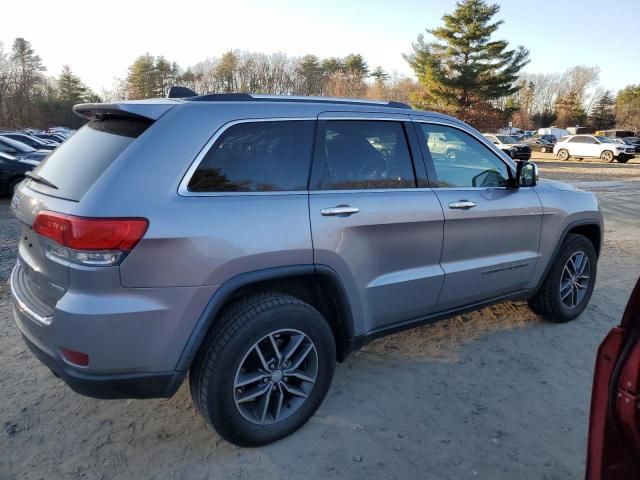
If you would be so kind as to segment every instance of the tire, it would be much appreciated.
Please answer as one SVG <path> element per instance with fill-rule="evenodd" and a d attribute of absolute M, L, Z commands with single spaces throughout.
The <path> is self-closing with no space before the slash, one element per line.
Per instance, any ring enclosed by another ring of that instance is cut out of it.
<path fill-rule="evenodd" d="M 623 164 L 628 162 L 631 159 L 629 158 L 625 158 L 619 157 L 616 159 L 618 163 L 623 163 Z"/>
<path fill-rule="evenodd" d="M 547 149 L 546 151 L 546 147 L 541 147 L 540 152 L 542 153 L 546 153 Z"/>
<path fill-rule="evenodd" d="M 567 149 L 560 149 L 557 155 L 560 160 L 565 161 L 569 160 L 570 159 L 570 155 Z"/>
<path fill-rule="evenodd" d="M 591 241 L 582 235 L 574 234 L 569 234 L 564 241 L 556 258 L 537 293 L 528 302 L 531 309 L 536 313 L 553 322 L 561 323 L 573 320 L 583 312 L 589 302 L 594 288 L 597 271 L 597 257 L 595 249 Z M 585 286 L 584 290 L 577 287 L 569 286 L 571 298 L 561 298 L 568 291 L 564 286 L 565 265 L 569 267 L 568 274 L 572 268 L 568 261 L 578 254 L 584 254 L 589 262 L 584 272 L 588 266 L 588 278 L 585 285 L 585 281 L 581 276 L 576 280 Z M 577 302 L 573 308 L 566 304 L 575 298 Z"/>
<path fill-rule="evenodd" d="M 292 433 L 306 423 L 323 401 L 332 380 L 336 359 L 336 349 L 333 334 L 325 318 L 313 307 L 290 295 L 271 293 L 260 293 L 244 297 L 227 307 L 205 339 L 195 359 L 190 372 L 190 391 L 196 408 L 210 425 L 226 440 L 240 446 L 259 446 L 273 442 Z M 286 361 L 287 351 L 299 340 L 299 347 Z M 248 401 L 259 391 L 269 392 Z M 314 382 L 300 380 L 299 374 L 308 379 L 315 378 Z M 300 358 L 305 358 L 300 366 L 292 366 Z M 249 377 L 261 377 L 245 383 Z M 279 345 L 277 357 L 274 345 Z"/>
<path fill-rule="evenodd" d="M 605 162 L 609 163 L 613 162 L 614 158 L 615 158 L 613 152 L 608 150 L 606 150 L 602 152 L 600 156 L 601 160 L 605 161 Z"/>

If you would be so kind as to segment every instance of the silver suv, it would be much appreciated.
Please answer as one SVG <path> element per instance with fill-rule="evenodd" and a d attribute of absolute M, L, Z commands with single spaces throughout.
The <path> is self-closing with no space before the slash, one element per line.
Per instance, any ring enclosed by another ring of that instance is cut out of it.
<path fill-rule="evenodd" d="M 474 129 L 456 119 L 395 103 L 225 94 L 76 106 L 74 110 L 89 122 L 55 151 L 18 187 L 11 206 L 22 225 L 18 261 L 11 277 L 15 321 L 36 356 L 78 393 L 101 398 L 172 397 L 188 374 L 195 407 L 223 437 L 238 445 L 261 445 L 283 437 L 303 425 L 318 408 L 331 384 L 335 363 L 376 337 L 509 299 L 526 299 L 536 312 L 557 323 L 573 319 L 584 310 L 593 291 L 603 232 L 602 217 L 595 196 L 562 183 L 538 180 L 534 163 L 515 162 Z M 445 148 L 430 150 L 432 136 L 455 146 L 455 156 Z"/>

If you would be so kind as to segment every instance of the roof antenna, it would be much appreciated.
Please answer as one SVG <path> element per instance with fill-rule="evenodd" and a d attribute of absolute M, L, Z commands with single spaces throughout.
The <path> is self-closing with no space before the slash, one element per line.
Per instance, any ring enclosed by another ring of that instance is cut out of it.
<path fill-rule="evenodd" d="M 171 86 L 168 91 L 167 98 L 185 98 L 197 96 L 198 94 L 192 90 L 186 87 L 182 86 Z"/>

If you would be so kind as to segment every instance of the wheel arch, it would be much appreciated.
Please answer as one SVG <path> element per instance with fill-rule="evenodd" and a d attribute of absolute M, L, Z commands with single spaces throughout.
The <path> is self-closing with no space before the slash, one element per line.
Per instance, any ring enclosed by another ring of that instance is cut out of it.
<path fill-rule="evenodd" d="M 176 371 L 188 371 L 207 333 L 215 324 L 219 314 L 230 303 L 247 294 L 263 291 L 271 291 L 293 295 L 311 305 L 322 313 L 332 329 L 336 343 L 337 360 L 342 361 L 346 357 L 348 341 L 353 335 L 353 313 L 347 294 L 337 273 L 329 267 L 318 265 L 294 265 L 290 266 L 276 267 L 241 274 L 226 281 L 215 292 L 202 313 L 176 365 Z"/>
<path fill-rule="evenodd" d="M 546 278 L 548 273 L 558 256 L 562 245 L 569 234 L 579 234 L 585 236 L 593 244 L 596 251 L 596 256 L 599 257 L 603 241 L 603 237 L 602 226 L 595 220 L 588 219 L 584 220 L 579 220 L 569 223 L 564 229 L 554 249 L 553 254 L 548 262 L 536 288 L 534 290 L 534 294 L 540 289 Z"/>

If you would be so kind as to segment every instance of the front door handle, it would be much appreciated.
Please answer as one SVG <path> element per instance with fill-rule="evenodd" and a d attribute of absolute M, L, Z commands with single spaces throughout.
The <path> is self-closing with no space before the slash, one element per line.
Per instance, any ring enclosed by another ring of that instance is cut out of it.
<path fill-rule="evenodd" d="M 347 216 L 358 213 L 359 209 L 356 207 L 346 206 L 342 205 L 344 206 L 339 206 L 321 209 L 321 215 L 326 216 Z"/>
<path fill-rule="evenodd" d="M 449 203 L 448 205 L 450 209 L 458 209 L 467 210 L 476 206 L 476 203 L 466 200 L 459 200 L 461 201 L 453 202 Z"/>

